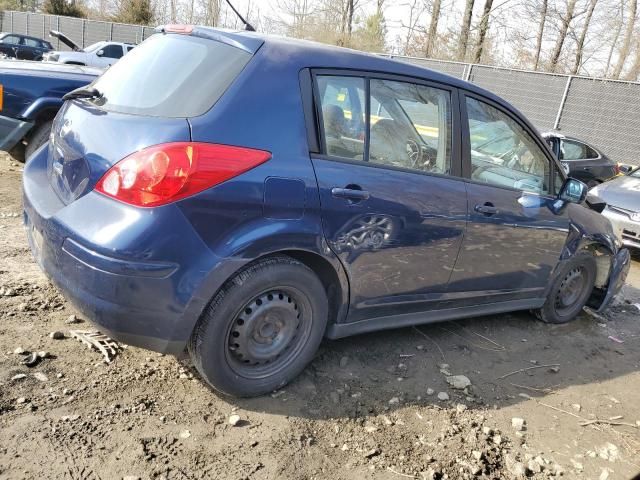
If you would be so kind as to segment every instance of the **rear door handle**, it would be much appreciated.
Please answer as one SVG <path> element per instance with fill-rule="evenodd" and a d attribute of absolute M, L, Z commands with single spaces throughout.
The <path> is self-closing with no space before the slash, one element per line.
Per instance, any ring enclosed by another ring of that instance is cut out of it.
<path fill-rule="evenodd" d="M 331 189 L 331 195 L 337 198 L 342 198 L 354 201 L 358 201 L 367 200 L 370 196 L 369 192 L 364 190 L 357 189 L 343 188 L 339 188 L 335 187 Z"/>
<path fill-rule="evenodd" d="M 490 216 L 495 214 L 498 213 L 498 209 L 489 202 L 487 202 L 483 205 L 479 204 L 475 205 L 474 210 L 479 213 L 481 213 L 485 215 Z"/>

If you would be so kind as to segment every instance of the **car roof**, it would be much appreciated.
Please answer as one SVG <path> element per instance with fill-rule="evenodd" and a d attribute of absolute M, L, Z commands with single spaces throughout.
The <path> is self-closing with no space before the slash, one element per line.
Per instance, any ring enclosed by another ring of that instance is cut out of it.
<path fill-rule="evenodd" d="M 0 36 L 5 37 L 3 36 L 11 35 L 23 38 L 26 38 L 36 40 L 43 42 L 49 43 L 51 43 L 46 40 L 44 40 L 38 37 L 27 35 L 17 33 L 9 32 L 0 32 Z"/>
<path fill-rule="evenodd" d="M 525 118 L 513 105 L 489 91 L 467 81 L 405 61 L 367 52 L 305 40 L 242 30 L 231 30 L 201 26 L 195 26 L 191 34 L 220 41 L 254 53 L 263 46 L 280 52 L 279 57 L 286 59 L 300 69 L 307 68 L 350 69 L 392 74 L 411 76 L 445 84 L 481 95 L 509 109 L 518 113 Z M 161 33 L 165 27 L 161 26 L 155 29 Z"/>

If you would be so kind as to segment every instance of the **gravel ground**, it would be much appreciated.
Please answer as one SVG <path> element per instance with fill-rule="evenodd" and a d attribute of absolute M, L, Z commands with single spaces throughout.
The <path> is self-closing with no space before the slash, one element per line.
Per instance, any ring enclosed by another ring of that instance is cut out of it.
<path fill-rule="evenodd" d="M 47 281 L 32 260 L 21 224 L 20 181 L 21 167 L 0 154 L 0 404 L 0 479 L 39 478 L 98 479 L 136 478 L 297 479 L 347 479 L 532 478 L 627 479 L 640 472 L 640 315 L 633 303 L 640 302 L 640 263 L 637 254 L 622 300 L 601 318 L 586 313 L 570 325 L 549 327 L 523 312 L 365 335 L 336 341 L 325 341 L 314 361 L 294 383 L 270 396 L 248 400 L 227 399 L 212 392 L 202 383 L 188 362 L 130 347 L 122 350 L 111 364 L 104 363 L 99 353 L 68 337 L 70 329 L 92 329 L 90 323 L 67 324 L 74 310 Z M 29 352 L 44 352 L 44 357 L 33 368 L 21 364 Z M 52 339 L 51 332 L 63 332 L 64 338 Z"/>

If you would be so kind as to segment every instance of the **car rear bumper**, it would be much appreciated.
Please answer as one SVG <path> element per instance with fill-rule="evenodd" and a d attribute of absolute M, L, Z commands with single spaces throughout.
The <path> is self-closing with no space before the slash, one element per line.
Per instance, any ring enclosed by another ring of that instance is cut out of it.
<path fill-rule="evenodd" d="M 24 221 L 33 255 L 45 273 L 71 303 L 90 321 L 99 326 L 101 331 L 124 343 L 164 353 L 179 354 L 184 350 L 195 324 L 212 295 L 226 277 L 227 269 L 234 268 L 233 262 L 222 261 L 207 248 L 175 205 L 154 209 L 141 209 L 128 206 L 93 192 L 67 205 L 63 204 L 50 186 L 46 170 L 46 149 L 35 154 L 25 168 L 23 179 Z"/>
<path fill-rule="evenodd" d="M 606 294 L 602 302 L 598 308 L 598 311 L 602 311 L 607 308 L 625 283 L 630 268 L 631 262 L 630 252 L 626 249 L 619 250 L 614 258 L 610 273 Z"/>
<path fill-rule="evenodd" d="M 34 124 L 27 121 L 23 121 L 0 115 L 0 150 L 9 151 L 27 134 Z"/>

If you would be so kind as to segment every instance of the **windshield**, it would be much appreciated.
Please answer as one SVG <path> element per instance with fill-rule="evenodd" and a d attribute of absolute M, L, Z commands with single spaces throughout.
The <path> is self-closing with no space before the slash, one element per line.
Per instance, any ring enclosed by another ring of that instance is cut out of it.
<path fill-rule="evenodd" d="M 213 40 L 185 35 L 169 34 L 156 34 L 128 53 L 97 80 L 94 86 L 102 94 L 99 103 L 104 109 L 123 113 L 169 117 L 190 117 L 200 115 L 208 111 L 235 79 L 251 58 L 251 54 L 238 48 Z"/>
<path fill-rule="evenodd" d="M 102 42 L 97 42 L 83 49 L 84 52 L 92 52 L 97 50 L 102 47 L 105 43 L 105 42 L 100 41 Z"/>

